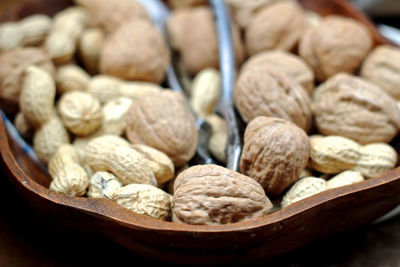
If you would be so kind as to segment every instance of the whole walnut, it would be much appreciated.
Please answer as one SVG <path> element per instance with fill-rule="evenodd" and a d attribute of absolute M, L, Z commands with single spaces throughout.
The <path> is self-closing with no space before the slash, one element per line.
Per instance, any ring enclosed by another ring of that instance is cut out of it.
<path fill-rule="evenodd" d="M 302 85 L 305 90 L 306 90 L 310 95 L 314 87 L 314 74 L 312 70 L 303 59 L 295 55 L 285 51 L 277 50 L 270 51 L 265 51 L 254 55 L 247 60 L 241 69 L 243 71 L 249 68 L 266 66 L 271 68 L 275 68 L 282 71 Z"/>
<path fill-rule="evenodd" d="M 197 165 L 185 170 L 179 174 L 174 183 L 173 210 L 172 221 L 176 222 L 200 225 L 206 224 L 209 225 L 233 223 L 246 220 L 254 219 L 268 214 L 272 207 L 271 202 L 265 194 L 263 188 L 255 181 L 249 177 L 217 165 Z"/>
<path fill-rule="evenodd" d="M 394 99 L 378 87 L 371 83 L 360 78 L 345 73 L 341 73 L 332 77 L 319 87 L 313 103 L 313 111 L 315 118 L 315 122 L 319 132 L 325 135 L 340 135 L 354 140 L 363 144 L 382 142 L 387 143 L 391 141 L 397 134 L 400 128 L 400 111 Z"/>
<path fill-rule="evenodd" d="M 218 47 L 217 35 L 216 33 L 212 11 L 207 7 L 198 7 L 189 9 L 185 8 L 175 10 L 172 14 L 167 24 L 167 30 L 172 47 L 179 53 L 184 67 L 191 75 L 195 75 L 203 69 L 208 68 L 219 68 Z M 232 29 L 235 47 L 236 60 L 237 64 L 241 63 L 244 57 L 244 51 L 240 36 L 238 27 L 234 24 Z"/>
<path fill-rule="evenodd" d="M 367 28 L 362 24 L 352 19 L 336 16 L 330 16 L 325 18 L 315 27 L 310 27 L 304 34 L 300 42 L 299 49 L 299 53 L 313 69 L 317 79 L 321 82 L 334 75 L 340 72 L 352 73 L 356 70 L 367 55 L 372 46 L 372 40 Z"/>
<path fill-rule="evenodd" d="M 301 129 L 292 123 L 283 119 L 266 117 L 260 116 L 251 121 L 248 125 L 245 132 L 243 150 L 240 161 L 241 172 L 246 175 L 254 179 L 262 185 L 267 195 L 272 196 L 278 195 L 298 180 L 302 171 L 306 167 L 310 154 L 310 143 L 307 134 Z"/>
<path fill-rule="evenodd" d="M 0 108 L 9 113 L 16 113 L 19 105 L 19 96 L 22 88 L 23 78 L 23 74 L 26 68 L 32 65 L 37 66 L 47 71 L 54 76 L 55 72 L 55 68 L 49 57 L 41 49 L 35 48 L 23 48 L 0 54 Z"/>
<path fill-rule="evenodd" d="M 294 80 L 281 71 L 266 65 L 255 68 L 250 68 L 241 72 L 235 86 L 234 98 L 235 104 L 243 120 L 247 123 L 258 116 L 265 116 L 282 118 L 291 121 L 307 132 L 310 130 L 312 123 L 311 100 L 304 88 Z"/>
<path fill-rule="evenodd" d="M 277 49 L 289 51 L 293 50 L 295 48 L 303 33 L 308 26 L 308 21 L 303 10 L 296 2 L 288 1 L 282 1 L 266 6 L 256 13 L 250 22 L 245 32 L 245 40 L 247 51 L 250 56 L 264 50 Z"/>
<path fill-rule="evenodd" d="M 91 18 L 91 22 L 95 27 L 99 27 L 104 30 L 107 34 L 111 34 L 121 24 L 127 21 L 132 18 L 138 18 L 150 20 L 149 16 L 145 8 L 142 4 L 135 0 L 92 0 L 83 5 L 88 11 Z"/>
<path fill-rule="evenodd" d="M 176 166 L 181 166 L 188 162 L 194 154 L 197 146 L 198 134 L 194 118 L 183 95 L 169 90 L 149 94 L 134 101 L 127 115 L 127 126 L 126 133 L 129 140 L 135 144 L 144 144 L 159 150 L 168 155 Z"/>
<path fill-rule="evenodd" d="M 100 68 L 102 73 L 118 77 L 127 80 L 138 80 L 156 83 L 161 83 L 165 75 L 166 69 L 170 62 L 170 52 L 162 35 L 149 21 L 141 19 L 132 19 L 121 25 L 105 42 L 100 58 Z"/>
<path fill-rule="evenodd" d="M 372 51 L 364 62 L 361 69 L 361 76 L 367 80 L 377 85 L 386 92 L 390 95 L 397 100 L 400 100 L 400 92 L 399 88 L 400 82 L 400 50 L 399 48 L 387 45 L 383 45 L 378 47 Z"/>

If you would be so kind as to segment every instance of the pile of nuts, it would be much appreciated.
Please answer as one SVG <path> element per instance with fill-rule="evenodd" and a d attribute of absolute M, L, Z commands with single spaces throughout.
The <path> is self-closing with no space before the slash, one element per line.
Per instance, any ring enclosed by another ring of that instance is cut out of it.
<path fill-rule="evenodd" d="M 233 12 L 233 36 L 238 74 L 234 95 L 235 105 L 246 125 L 240 165 L 241 174 L 217 165 L 188 166 L 195 153 L 198 139 L 195 116 L 205 119 L 212 129 L 208 150 L 223 165 L 226 161 L 227 126 L 225 120 L 214 111 L 221 93 L 217 39 L 212 12 L 206 0 L 168 1 L 173 10 L 166 27 L 169 43 L 179 57 L 179 64 L 189 86 L 188 97 L 162 87 L 167 67 L 171 62 L 171 53 L 165 37 L 152 23 L 144 7 L 135 0 L 75 0 L 76 5 L 61 11 L 53 18 L 43 15 L 34 15 L 17 22 L 0 24 L 0 107 L 9 114 L 15 114 L 15 126 L 23 137 L 32 144 L 38 159 L 47 166 L 51 178 L 50 189 L 74 197 L 107 198 L 134 212 L 162 220 L 191 224 L 224 224 L 256 219 L 323 191 L 376 177 L 394 168 L 397 162 L 397 152 L 389 144 L 400 131 L 400 49 L 386 45 L 375 48 L 369 32 L 363 25 L 352 19 L 336 16 L 322 17 L 302 9 L 294 0 L 226 0 Z"/>

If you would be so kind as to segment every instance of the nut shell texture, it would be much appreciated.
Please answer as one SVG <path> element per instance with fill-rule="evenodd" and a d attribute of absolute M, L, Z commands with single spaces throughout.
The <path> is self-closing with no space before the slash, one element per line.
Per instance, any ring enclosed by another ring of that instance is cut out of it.
<path fill-rule="evenodd" d="M 249 177 L 217 165 L 199 165 L 190 168 L 179 174 L 174 183 L 173 214 L 172 220 L 176 222 L 201 225 L 206 224 L 211 225 L 233 223 L 245 220 L 254 219 L 267 214 L 272 207 L 272 205 L 261 186 L 255 181 Z"/>
<path fill-rule="evenodd" d="M 354 140 L 362 144 L 381 142 L 387 143 L 391 141 L 400 128 L 400 111 L 395 100 L 378 87 L 362 79 L 343 73 L 334 76 L 321 86 L 313 104 L 313 111 L 315 118 L 316 125 L 320 133 L 327 135 L 340 135 Z"/>
<path fill-rule="evenodd" d="M 263 116 L 276 117 L 291 121 L 307 132 L 310 130 L 312 122 L 311 103 L 310 98 L 304 89 L 294 80 L 281 71 L 265 66 L 261 68 L 248 69 L 240 73 L 235 87 L 234 98 L 235 104 L 238 109 L 240 114 L 245 122 L 249 122 L 257 116 Z"/>
<path fill-rule="evenodd" d="M 76 164 L 69 164 L 62 167 L 58 172 L 53 180 L 50 185 L 50 189 L 54 191 L 66 194 L 72 196 L 83 196 L 86 192 L 89 182 L 87 175 L 84 169 L 80 165 Z"/>
<path fill-rule="evenodd" d="M 245 131 L 243 151 L 241 156 L 240 163 L 241 172 L 260 183 L 268 196 L 275 196 L 281 193 L 298 180 L 302 171 L 306 167 L 310 153 L 310 144 L 306 133 L 301 129 L 292 123 L 278 118 L 258 117 L 250 122 Z"/>
<path fill-rule="evenodd" d="M 121 25 L 105 42 L 100 59 L 100 72 L 128 80 L 139 80 L 157 83 L 161 83 L 165 75 L 166 68 L 170 62 L 170 52 L 162 35 L 148 20 L 132 19 Z"/>
<path fill-rule="evenodd" d="M 305 177 L 296 182 L 285 195 L 281 203 L 282 208 L 306 198 L 326 190 L 327 188 L 327 183 L 324 179 L 313 177 Z"/>
<path fill-rule="evenodd" d="M 327 181 L 327 189 L 330 189 L 334 188 L 348 185 L 358 183 L 364 180 L 364 178 L 359 172 L 355 171 L 348 170 L 341 173 L 335 176 Z"/>
<path fill-rule="evenodd" d="M 122 187 L 122 183 L 118 180 L 116 176 L 111 173 L 102 171 L 98 172 L 97 172 L 91 176 L 87 195 L 88 195 L 89 198 L 104 198 L 113 199 L 117 193 Z"/>
<path fill-rule="evenodd" d="M 132 105 L 127 117 L 127 129 L 126 131 L 128 139 L 134 144 L 144 144 L 154 148 L 163 152 L 169 156 L 176 166 L 182 166 L 191 159 L 194 154 L 197 145 L 198 135 L 194 118 L 190 111 L 183 95 L 179 93 L 170 91 L 163 91 L 156 94 L 155 93 L 144 96 L 135 101 Z"/>
<path fill-rule="evenodd" d="M 318 26 L 309 28 L 303 36 L 299 46 L 299 53 L 313 69 L 316 75 L 317 79 L 321 82 L 334 75 L 340 72 L 352 73 L 356 70 L 367 55 L 372 46 L 372 40 L 367 29 L 360 23 L 354 20 L 342 17 L 331 16 L 324 18 Z"/>

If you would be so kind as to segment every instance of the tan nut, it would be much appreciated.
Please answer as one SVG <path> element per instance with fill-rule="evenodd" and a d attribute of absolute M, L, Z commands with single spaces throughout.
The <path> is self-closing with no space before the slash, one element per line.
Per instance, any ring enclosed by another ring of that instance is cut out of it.
<path fill-rule="evenodd" d="M 304 131 L 292 123 L 282 119 L 265 117 L 258 117 L 249 123 L 245 131 L 243 151 L 240 160 L 240 168 L 242 173 L 252 178 L 261 184 L 268 196 L 277 196 L 299 179 L 301 171 L 306 167 L 310 153 L 310 144 L 308 137 Z"/>
<path fill-rule="evenodd" d="M 162 190 L 150 185 L 142 184 L 131 184 L 121 188 L 114 197 L 115 201 L 122 206 L 136 213 L 142 214 L 156 219 L 165 220 L 169 219 L 171 214 L 172 196 Z"/>
<path fill-rule="evenodd" d="M 109 172 L 99 171 L 92 175 L 90 179 L 90 182 L 87 194 L 89 198 L 105 198 L 112 199 L 116 196 L 118 192 L 123 186 L 116 176 Z"/>
<path fill-rule="evenodd" d="M 22 46 L 23 35 L 20 30 L 19 25 L 16 23 L 8 22 L 10 23 L 4 23 L 0 25 L 0 52 L 6 52 L 18 48 Z"/>
<path fill-rule="evenodd" d="M 265 194 L 263 188 L 255 181 L 249 177 L 217 165 L 198 165 L 190 168 L 179 174 L 174 183 L 173 212 L 172 220 L 176 222 L 192 224 L 209 224 L 209 225 L 233 223 L 257 218 L 261 216 L 267 215 L 272 206 L 271 202 Z"/>
<path fill-rule="evenodd" d="M 54 191 L 66 194 L 72 196 L 83 196 L 86 192 L 89 183 L 87 175 L 83 168 L 79 165 L 74 163 L 72 164 L 64 165 L 57 173 L 50 185 L 50 189 Z"/>
<path fill-rule="evenodd" d="M 23 138 L 28 140 L 32 139 L 34 131 L 34 128 L 29 124 L 25 118 L 25 117 L 22 112 L 20 112 L 15 116 L 14 123 L 15 127 Z"/>
<path fill-rule="evenodd" d="M 205 0 L 168 0 L 168 3 L 170 7 L 174 9 L 181 8 L 189 8 L 197 6 L 207 5 L 207 1 Z"/>
<path fill-rule="evenodd" d="M 319 193 L 327 189 L 327 183 L 324 179 L 313 177 L 305 177 L 296 182 L 289 190 L 284 196 L 281 203 L 282 208 L 286 207 L 294 203 L 311 196 Z"/>
<path fill-rule="evenodd" d="M 194 111 L 199 117 L 204 118 L 208 115 L 212 114 L 219 99 L 221 92 L 221 83 L 219 71 L 211 68 L 207 68 L 198 73 L 194 79 L 192 88 L 191 93 L 191 99 L 190 101 Z"/>
<path fill-rule="evenodd" d="M 85 68 L 90 74 L 94 75 L 99 73 L 99 61 L 101 53 L 102 48 L 105 40 L 105 36 L 101 30 L 96 28 L 91 28 L 93 29 L 88 29 L 83 32 L 80 37 L 78 46 L 78 50 L 80 58 Z"/>
<path fill-rule="evenodd" d="M 77 153 L 75 149 L 72 145 L 68 144 L 64 144 L 59 147 L 58 148 L 56 152 L 51 158 L 48 164 L 48 170 L 52 178 L 54 179 L 59 171 L 66 165 L 74 163 L 79 164 L 79 161 Z"/>
<path fill-rule="evenodd" d="M 71 91 L 86 91 L 88 86 L 91 79 L 90 75 L 83 69 L 76 65 L 71 64 L 69 65 L 64 65 L 57 69 L 56 77 L 55 79 L 56 83 L 57 91 L 60 94 Z"/>
<path fill-rule="evenodd" d="M 88 93 L 84 92 L 75 91 L 71 91 L 63 95 L 59 101 L 58 106 L 58 110 L 64 124 L 71 132 L 75 134 L 80 135 L 86 136 L 92 133 L 100 127 L 102 122 L 102 113 L 100 103 L 99 101 Z"/>
<path fill-rule="evenodd" d="M 56 90 L 54 81 L 51 75 L 46 71 L 40 68 L 33 66 L 27 68 L 20 97 L 20 108 L 29 124 L 37 128 L 49 121 L 54 115 L 54 105 Z"/>
<path fill-rule="evenodd" d="M 212 114 L 208 116 L 207 115 L 206 120 L 211 126 L 212 131 L 211 132 L 211 136 L 209 140 L 208 147 L 208 148 L 214 157 L 218 160 L 223 163 L 226 163 L 227 158 L 226 156 L 226 152 L 227 134 L 228 136 L 227 129 L 227 125 L 224 119 L 219 116 L 215 114 Z"/>
<path fill-rule="evenodd" d="M 25 18 L 18 23 L 19 29 L 23 36 L 22 45 L 27 46 L 39 45 L 44 41 L 52 26 L 52 20 L 49 16 L 41 14 L 35 14 L 37 15 L 32 15 Z"/>
<path fill-rule="evenodd" d="M 129 110 L 131 106 L 133 101 L 129 98 L 123 97 L 118 97 L 107 102 L 102 108 L 103 118 L 102 125 L 100 130 L 101 134 L 105 134 L 122 135 L 126 128 L 126 117 Z"/>
<path fill-rule="evenodd" d="M 349 171 L 344 171 L 337 175 L 327 181 L 327 189 L 330 189 L 348 185 L 358 183 L 364 180 L 364 178 L 359 172 L 355 171 L 347 170 Z"/>

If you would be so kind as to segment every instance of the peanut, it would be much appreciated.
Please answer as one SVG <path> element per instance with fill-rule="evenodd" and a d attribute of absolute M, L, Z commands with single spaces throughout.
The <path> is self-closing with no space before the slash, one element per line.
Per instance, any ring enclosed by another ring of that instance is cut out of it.
<path fill-rule="evenodd" d="M 17 23 L 15 23 L 9 22 L 11 23 L 5 23 L 0 26 L 0 52 L 4 52 L 12 50 L 22 46 L 23 35 L 22 34 Z"/>
<path fill-rule="evenodd" d="M 116 176 L 111 173 L 102 171 L 99 171 L 92 175 L 90 179 L 90 182 L 87 194 L 89 198 L 104 198 L 113 199 L 121 188 L 122 188 L 122 184 L 121 183 L 117 178 Z"/>
<path fill-rule="evenodd" d="M 59 147 L 54 155 L 53 155 L 48 164 L 48 168 L 50 175 L 54 178 L 60 170 L 61 170 L 63 166 L 74 163 L 78 164 L 79 160 L 75 149 L 72 145 L 68 144 L 64 144 Z"/>
<path fill-rule="evenodd" d="M 348 170 L 340 173 L 327 181 L 327 189 L 331 189 L 334 188 L 348 185 L 353 184 L 360 182 L 364 180 L 364 178 L 359 172 L 355 171 Z"/>
<path fill-rule="evenodd" d="M 27 46 L 31 46 L 41 44 L 45 39 L 51 28 L 52 24 L 52 20 L 49 16 L 41 14 L 36 14 L 38 15 L 33 15 L 29 16 L 22 20 L 18 23 L 19 29 L 23 37 L 22 45 Z"/>
<path fill-rule="evenodd" d="M 126 116 L 131 106 L 133 101 L 129 98 L 123 97 L 119 97 L 109 101 L 102 107 L 103 119 L 102 125 L 99 131 L 102 135 L 106 134 L 121 135 L 123 134 L 126 128 Z"/>
<path fill-rule="evenodd" d="M 213 156 L 221 162 L 226 163 L 226 154 L 227 132 L 227 127 L 226 123 L 224 119 L 215 114 L 212 114 L 206 117 L 206 121 L 210 124 L 212 129 L 211 136 L 209 140 L 208 147 Z"/>
<path fill-rule="evenodd" d="M 99 61 L 102 48 L 105 40 L 105 36 L 101 30 L 96 28 L 91 28 L 93 29 L 88 29 L 83 32 L 80 37 L 78 46 L 78 50 L 79 56 L 88 72 L 93 75 L 99 73 Z"/>
<path fill-rule="evenodd" d="M 56 78 L 55 78 L 57 90 L 58 93 L 61 94 L 71 91 L 86 91 L 91 79 L 90 75 L 83 69 L 76 65 L 71 64 L 69 65 L 65 65 L 57 69 Z"/>
<path fill-rule="evenodd" d="M 81 196 L 85 194 L 89 182 L 85 170 L 79 165 L 75 163 L 71 163 L 73 164 L 68 164 L 63 166 L 57 173 L 50 185 L 50 189 L 54 191 L 70 195 L 71 196 Z"/>
<path fill-rule="evenodd" d="M 28 140 L 32 139 L 34 131 L 33 127 L 30 125 L 29 124 L 25 118 L 24 114 L 21 112 L 19 112 L 16 116 L 14 120 L 14 124 L 16 128 L 20 134 L 23 138 Z"/>
<path fill-rule="evenodd" d="M 281 203 L 282 208 L 286 207 L 294 203 L 311 196 L 326 190 L 327 188 L 327 183 L 324 179 L 313 177 L 305 177 L 296 182 L 289 190 L 284 196 Z"/>

